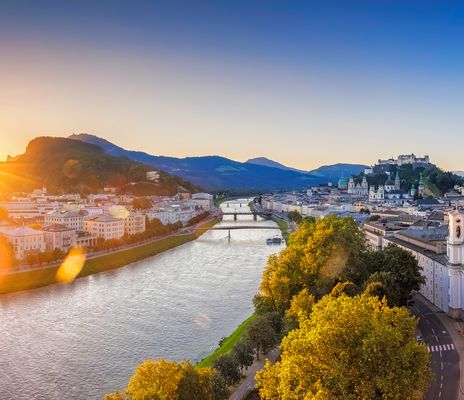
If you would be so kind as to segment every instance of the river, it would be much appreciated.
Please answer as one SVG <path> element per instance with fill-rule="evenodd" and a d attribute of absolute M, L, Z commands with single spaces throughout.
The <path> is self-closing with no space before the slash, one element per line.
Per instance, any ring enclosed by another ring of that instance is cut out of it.
<path fill-rule="evenodd" d="M 280 250 L 280 245 L 267 246 L 264 241 L 280 231 L 260 229 L 231 230 L 230 240 L 227 231 L 209 231 L 196 240 L 161 254 L 116 270 L 82 278 L 68 285 L 54 285 L 30 291 L 0 296 L 0 399 L 29 400 L 102 399 L 104 394 L 124 387 L 137 365 L 145 359 L 161 357 L 174 360 L 190 359 L 194 364 L 215 349 L 220 338 L 229 334 L 253 312 L 252 299 L 258 288 L 262 271 L 269 255 Z M 216 226 L 277 226 L 274 222 L 260 219 L 255 223 L 252 216 L 240 216 L 235 223 L 233 216 L 224 216 L 224 220 Z M 224 210 L 249 211 L 244 200 L 222 204 Z"/>

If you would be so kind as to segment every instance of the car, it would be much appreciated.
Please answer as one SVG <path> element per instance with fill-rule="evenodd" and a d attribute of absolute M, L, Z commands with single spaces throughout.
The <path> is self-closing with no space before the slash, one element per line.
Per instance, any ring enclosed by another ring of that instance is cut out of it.
<path fill-rule="evenodd" d="M 420 343 L 424 343 L 424 341 L 422 335 L 417 335 L 416 338 L 417 342 Z"/>

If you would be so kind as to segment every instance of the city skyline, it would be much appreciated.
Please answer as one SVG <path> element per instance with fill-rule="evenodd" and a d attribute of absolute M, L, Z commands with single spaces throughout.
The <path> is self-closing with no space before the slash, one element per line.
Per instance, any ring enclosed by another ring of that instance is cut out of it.
<path fill-rule="evenodd" d="M 120 2 L 70 5 L 45 1 L 39 6 L 31 2 L 7 2 L 2 4 L 0 16 L 0 48 L 3 60 L 0 70 L 0 138 L 2 142 L 0 159 L 23 152 L 28 141 L 37 136 L 67 136 L 78 131 L 94 134 L 125 148 L 178 157 L 210 155 L 220 155 L 239 161 L 264 156 L 292 167 L 308 170 L 326 164 L 341 162 L 373 164 L 378 159 L 410 153 L 430 155 L 431 161 L 446 170 L 464 170 L 459 146 L 452 145 L 461 137 L 464 80 L 461 73 L 464 59 L 459 50 L 464 30 L 464 8 L 457 3 L 441 4 L 423 2 L 355 3 L 296 2 L 290 7 L 284 3 L 240 2 L 228 4 L 181 2 L 172 5 L 148 2 L 135 2 L 130 5 Z"/>

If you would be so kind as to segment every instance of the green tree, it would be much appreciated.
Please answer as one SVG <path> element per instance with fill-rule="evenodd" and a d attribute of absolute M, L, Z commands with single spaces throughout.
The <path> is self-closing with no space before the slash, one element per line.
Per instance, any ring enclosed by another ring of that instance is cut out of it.
<path fill-rule="evenodd" d="M 240 367 L 238 360 L 233 356 L 229 354 L 225 354 L 220 356 L 214 360 L 212 365 L 215 370 L 217 370 L 224 380 L 226 386 L 230 386 L 234 384 L 239 382 L 241 378 Z"/>
<path fill-rule="evenodd" d="M 258 315 L 248 326 L 246 332 L 245 337 L 253 347 L 255 349 L 257 358 L 259 360 L 260 353 L 266 353 L 270 350 L 276 345 L 277 341 L 276 333 L 273 324 L 272 320 L 266 315 Z"/>
<path fill-rule="evenodd" d="M 342 293 L 337 296 L 325 296 L 314 307 L 309 319 L 301 322 L 300 328 L 290 332 L 281 345 L 282 353 L 280 361 L 273 365 L 267 363 L 264 369 L 257 374 L 257 379 L 260 395 L 263 400 L 308 400 L 312 399 L 325 400 L 355 400 L 359 399 L 386 400 L 421 399 L 428 385 L 431 375 L 429 357 L 426 347 L 415 340 L 415 332 L 417 321 L 405 308 L 390 308 L 385 301 L 363 294 L 352 297 Z"/>
<path fill-rule="evenodd" d="M 247 368 L 253 364 L 254 358 L 254 347 L 248 340 L 242 340 L 235 344 L 232 350 L 232 355 L 236 360 L 240 367 L 242 371 L 244 367 Z"/>
<path fill-rule="evenodd" d="M 303 217 L 302 216 L 298 211 L 294 210 L 288 213 L 288 218 L 294 222 L 298 224 L 302 221 Z"/>
<path fill-rule="evenodd" d="M 421 273 L 422 269 L 419 265 L 415 257 L 409 252 L 395 245 L 390 244 L 385 249 L 378 252 L 371 260 L 372 264 L 369 269 L 376 271 L 367 280 L 366 285 L 372 282 L 380 282 L 389 304 L 392 306 L 406 306 L 409 299 L 414 291 L 418 291 L 425 282 L 425 278 Z"/>

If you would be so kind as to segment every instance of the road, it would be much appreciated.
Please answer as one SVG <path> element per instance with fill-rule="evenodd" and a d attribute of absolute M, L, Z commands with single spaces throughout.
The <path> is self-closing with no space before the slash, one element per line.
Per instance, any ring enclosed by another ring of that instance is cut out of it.
<path fill-rule="evenodd" d="M 258 362 L 256 359 L 252 366 L 251 366 L 245 371 L 246 377 L 232 394 L 229 398 L 229 400 L 241 400 L 245 398 L 256 386 L 256 382 L 254 378 L 257 371 L 261 370 L 263 367 L 266 359 L 270 360 L 272 364 L 275 362 L 280 354 L 279 348 L 275 348 L 265 355 L 262 356 Z"/>
<path fill-rule="evenodd" d="M 432 310 L 417 296 L 414 297 L 414 305 L 411 309 L 412 313 L 420 318 L 418 326 L 431 357 L 432 368 L 434 375 L 434 379 L 425 397 L 426 400 L 454 400 L 458 399 L 459 391 L 459 381 L 460 377 L 459 356 L 456 350 L 450 334 Z"/>

